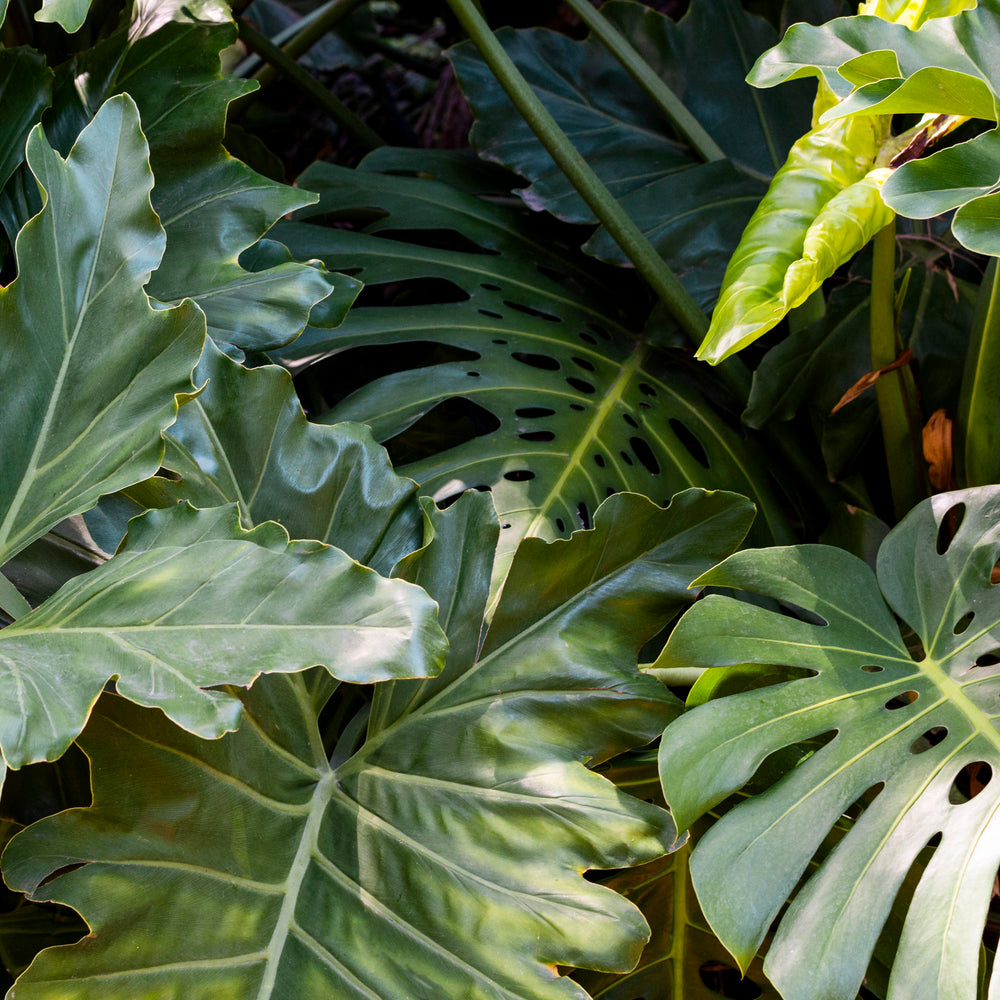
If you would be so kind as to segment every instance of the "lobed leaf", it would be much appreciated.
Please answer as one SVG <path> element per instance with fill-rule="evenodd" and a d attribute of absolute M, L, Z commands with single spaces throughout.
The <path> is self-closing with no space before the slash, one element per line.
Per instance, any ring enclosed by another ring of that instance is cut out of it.
<path fill-rule="evenodd" d="M 160 432 L 174 420 L 177 410 L 175 395 L 191 388 L 190 374 L 200 352 L 205 330 L 203 314 L 190 301 L 170 310 L 154 310 L 142 288 L 163 252 L 164 232 L 148 200 L 153 180 L 136 106 L 128 96 L 110 99 L 80 136 L 65 161 L 48 146 L 38 125 L 28 139 L 28 161 L 46 201 L 41 212 L 23 228 L 17 241 L 18 277 L 0 293 L 0 321 L 6 357 L 0 383 L 8 414 L 0 449 L 0 566 L 64 518 L 93 506 L 101 494 L 117 490 L 154 473 L 162 455 Z"/>
<path fill-rule="evenodd" d="M 700 840 L 691 862 L 700 901 L 714 930 L 743 964 L 750 960 L 791 894 L 763 968 L 787 1000 L 853 999 L 898 889 L 927 844 L 935 847 L 910 901 L 901 901 L 905 917 L 888 987 L 888 998 L 976 998 L 980 940 L 1000 855 L 997 772 L 1000 768 L 1000 677 L 995 654 L 1000 646 L 1000 597 L 990 578 L 1000 544 L 996 528 L 1000 491 L 994 486 L 933 496 L 919 505 L 889 534 L 879 550 L 876 573 L 842 550 L 812 545 L 738 553 L 695 583 L 734 588 L 778 599 L 791 609 L 790 617 L 721 596 L 708 597 L 684 617 L 665 646 L 661 665 L 777 665 L 792 669 L 790 680 L 704 704 L 668 727 L 661 748 L 661 775 L 667 800 L 682 828 L 746 782 L 772 752 L 820 737 L 820 747 L 766 792 L 734 807 Z M 831 854 L 819 853 L 817 873 L 801 879 L 826 833 L 847 810 L 858 818 Z M 904 641 L 899 623 L 914 631 L 921 648 Z"/>
<path fill-rule="evenodd" d="M 585 1000 L 583 991 L 557 971 L 557 964 L 624 970 L 636 961 L 649 928 L 632 904 L 581 876 L 589 868 L 621 867 L 657 857 L 672 845 L 673 827 L 667 812 L 624 795 L 583 765 L 650 739 L 673 707 L 661 684 L 635 670 L 636 651 L 686 600 L 687 569 L 736 544 L 748 525 L 750 505 L 735 496 L 689 491 L 664 512 L 639 496 L 615 496 L 599 512 L 597 529 L 551 545 L 529 540 L 513 572 L 553 595 L 523 629 L 516 624 L 521 609 L 499 610 L 483 651 L 476 659 L 497 532 L 487 496 L 469 493 L 443 513 L 427 505 L 429 545 L 401 566 L 439 601 L 452 647 L 441 679 L 380 685 L 368 739 L 356 753 L 337 747 L 330 765 L 319 734 L 317 716 L 328 693 L 316 674 L 262 679 L 245 695 L 245 723 L 217 742 L 201 741 L 116 699 L 104 699 L 82 741 L 94 764 L 95 805 L 43 820 L 16 838 L 5 853 L 6 879 L 38 898 L 60 899 L 84 913 L 93 933 L 73 948 L 44 951 L 14 988 L 12 998 L 146 1000 L 181 990 L 187 1000 L 332 995 L 347 998 Z M 182 898 L 200 900 L 192 909 L 175 905 Z M 508 589 L 523 604 L 531 595 Z"/>

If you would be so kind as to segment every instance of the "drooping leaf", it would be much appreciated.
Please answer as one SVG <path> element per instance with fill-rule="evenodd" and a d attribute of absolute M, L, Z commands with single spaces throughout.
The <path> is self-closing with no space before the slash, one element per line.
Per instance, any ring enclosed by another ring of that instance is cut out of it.
<path fill-rule="evenodd" d="M 935 496 L 921 503 L 890 533 L 878 552 L 877 578 L 865 564 L 840 550 L 815 545 L 740 553 L 698 579 L 697 584 L 734 587 L 787 602 L 790 617 L 717 595 L 699 603 L 680 623 L 666 644 L 661 665 L 763 664 L 794 668 L 788 681 L 703 704 L 668 727 L 660 752 L 664 793 L 681 828 L 745 783 L 769 753 L 821 736 L 823 745 L 766 792 L 728 812 L 700 842 L 691 861 L 698 896 L 713 929 L 742 962 L 749 961 L 833 823 L 853 805 L 860 815 L 842 841 L 799 888 L 781 918 L 764 969 L 787 1000 L 854 998 L 898 888 L 926 845 L 937 845 L 906 911 L 887 998 L 975 998 L 981 935 L 1000 858 L 998 795 L 1000 694 L 1000 598 L 990 579 L 998 550 L 997 523 L 1000 488 L 986 487 Z M 912 629 L 916 637 L 907 642 L 901 629 Z"/>
<path fill-rule="evenodd" d="M 262 672 L 296 671 L 321 663 L 338 679 L 364 682 L 436 672 L 444 648 L 433 605 L 419 589 L 382 578 L 333 547 L 302 541 L 290 542 L 281 526 L 268 521 L 248 532 L 239 527 L 234 506 L 205 511 L 182 507 L 148 514 L 134 523 L 125 548 L 100 568 L 70 581 L 47 601 L 0 632 L 0 705 L 0 748 L 9 766 L 56 758 L 78 734 L 105 683 L 114 675 L 118 692 L 139 704 L 157 707 L 194 733 L 210 738 L 237 725 L 240 705 L 232 696 L 204 689 L 219 684 L 248 684 Z"/>
<path fill-rule="evenodd" d="M 796 143 L 749 223 L 728 266 L 711 324 L 696 356 L 716 365 L 771 330 L 790 310 L 804 303 L 836 269 L 860 249 L 895 216 L 883 203 L 879 191 L 887 172 L 872 169 L 881 139 L 881 130 L 872 120 L 862 118 L 829 123 L 808 133 Z"/>
<path fill-rule="evenodd" d="M 37 897 L 62 899 L 86 915 L 93 934 L 74 948 L 44 952 L 14 988 L 17 999 L 143 1000 L 180 988 L 188 1000 L 330 996 L 386 1000 L 466 997 L 470 1000 L 583 1000 L 585 993 L 557 972 L 556 964 L 625 969 L 634 962 L 649 930 L 630 903 L 580 877 L 585 869 L 618 867 L 657 857 L 671 845 L 674 831 L 667 812 L 625 796 L 582 764 L 649 740 L 667 708 L 660 684 L 635 670 L 636 648 L 677 610 L 689 570 L 732 548 L 747 526 L 748 505 L 735 497 L 691 491 L 664 512 L 638 496 L 615 497 L 599 512 L 597 529 L 551 545 L 529 539 L 513 573 L 533 584 L 507 593 L 532 610 L 500 608 L 482 654 L 473 661 L 487 597 L 495 529 L 487 496 L 468 494 L 442 514 L 427 506 L 432 542 L 403 567 L 435 595 L 453 643 L 444 675 L 428 685 L 394 681 L 361 749 L 330 766 L 315 723 L 324 698 L 303 675 L 268 678 L 244 694 L 247 720 L 236 733 L 207 744 L 114 699 L 104 699 L 82 740 L 94 763 L 95 805 L 44 820 L 17 838 L 5 854 L 6 879 Z M 192 911 L 167 903 L 183 897 L 200 900 Z"/>
<path fill-rule="evenodd" d="M 232 23 L 211 23 L 226 15 L 218 12 L 206 20 L 140 18 L 131 29 L 127 26 L 58 68 L 53 112 L 46 125 L 58 148 L 66 149 L 103 100 L 115 93 L 129 92 L 138 105 L 150 147 L 150 158 L 156 181 L 152 201 L 168 236 L 164 256 L 149 285 L 149 294 L 167 303 L 190 296 L 204 309 L 212 336 L 250 350 L 261 350 L 289 342 L 303 329 L 314 306 L 331 296 L 336 306 L 324 301 L 327 322 L 335 326 L 357 294 L 357 283 L 308 264 L 263 258 L 249 271 L 239 259 L 282 215 L 316 200 L 312 195 L 265 178 L 226 153 L 222 144 L 228 108 L 233 101 L 255 88 L 248 82 L 222 77 L 219 53 L 236 39 Z M 317 310 L 314 325 L 324 325 Z"/>
<path fill-rule="evenodd" d="M 399 304 L 357 306 L 337 332 L 309 330 L 279 357 L 294 370 L 350 348 L 431 343 L 450 352 L 410 371 L 393 358 L 395 371 L 358 389 L 334 406 L 322 421 L 353 420 L 370 424 L 377 439 L 399 448 L 444 404 L 466 399 L 495 423 L 475 428 L 463 441 L 432 439 L 429 448 L 396 465 L 440 501 L 470 487 L 490 487 L 503 525 L 501 549 L 506 559 L 526 533 L 552 538 L 589 525 L 594 510 L 611 491 L 630 489 L 664 502 L 677 490 L 693 485 L 738 488 L 758 501 L 768 530 L 783 534 L 782 516 L 752 449 L 715 412 L 697 390 L 698 376 L 680 352 L 662 352 L 628 333 L 604 273 L 583 258 L 550 243 L 551 237 L 519 212 L 427 178 L 399 176 L 401 169 L 424 170 L 420 156 L 396 151 L 370 157 L 361 171 L 317 164 L 299 182 L 322 193 L 316 213 L 333 212 L 368 222 L 363 233 L 305 223 L 281 224 L 277 235 L 299 256 L 318 256 L 334 269 L 353 267 L 371 293 L 381 285 L 400 288 Z M 438 249 L 421 244 L 438 241 L 442 232 L 461 249 Z M 377 173 L 378 165 L 391 155 L 392 174 Z"/>
<path fill-rule="evenodd" d="M 29 131 L 37 124 L 50 100 L 52 75 L 41 54 L 27 47 L 0 49 L 0 98 L 4 111 L 0 133 L 0 189 L 4 186 L 16 168 L 23 160 L 25 144 Z M 8 232 L 8 237 L 12 243 L 17 233 Z"/>
<path fill-rule="evenodd" d="M 180 411 L 178 420 L 166 434 L 165 467 L 182 476 L 181 482 L 162 481 L 160 488 L 167 502 L 183 500 L 204 507 L 236 502 L 245 527 L 277 519 L 293 538 L 311 538 L 334 543 L 363 564 L 387 574 L 397 560 L 420 546 L 422 518 L 414 483 L 393 474 L 384 450 L 376 445 L 367 426 L 342 423 L 331 427 L 308 423 L 296 398 L 289 374 L 275 365 L 246 370 L 209 343 L 194 378 L 206 388 Z"/>
<path fill-rule="evenodd" d="M 167 311 L 153 310 L 142 288 L 163 251 L 164 233 L 148 201 L 153 181 L 135 104 L 126 96 L 110 100 L 82 134 L 65 161 L 47 145 L 38 126 L 28 140 L 28 161 L 44 194 L 45 207 L 21 232 L 17 244 L 19 276 L 0 293 L 0 326 L 5 358 L 0 384 L 7 415 L 0 451 L 0 565 L 60 521 L 93 505 L 100 496 L 153 474 L 163 452 L 159 434 L 176 416 L 175 394 L 191 389 L 190 374 L 200 352 L 205 330 L 203 315 L 189 302 Z"/>

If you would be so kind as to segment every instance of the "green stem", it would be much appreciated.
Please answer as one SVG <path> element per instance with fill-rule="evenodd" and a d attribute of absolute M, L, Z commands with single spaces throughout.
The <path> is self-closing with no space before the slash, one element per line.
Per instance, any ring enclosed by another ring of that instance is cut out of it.
<path fill-rule="evenodd" d="M 276 42 L 290 59 L 296 60 L 304 54 L 314 45 L 367 0 L 327 0 L 329 1 L 307 15 L 276 38 Z M 277 73 L 272 65 L 265 65 L 252 76 L 263 86 L 272 83 Z"/>
<path fill-rule="evenodd" d="M 350 134 L 369 151 L 384 145 L 384 141 L 334 95 L 293 59 L 245 21 L 240 21 L 239 33 L 244 42 L 285 75 L 289 81 L 314 100 L 341 127 Z"/>
<path fill-rule="evenodd" d="M 895 518 L 899 519 L 927 494 L 923 464 L 919 417 L 915 419 L 915 396 L 911 396 L 912 373 L 905 367 L 887 373 L 877 380 L 875 386 L 886 457 Z M 895 224 L 895 220 L 876 235 L 873 245 L 872 283 L 870 316 L 871 364 L 873 371 L 891 364 L 898 357 L 899 347 L 896 326 L 895 295 L 895 273 L 896 253 Z"/>
<path fill-rule="evenodd" d="M 490 69 L 521 115 L 571 184 L 694 343 L 700 343 L 708 327 L 707 318 L 673 272 L 665 263 L 640 229 L 621 207 L 589 165 L 585 161 L 536 95 L 501 45 L 471 0 L 446 0 Z"/>
<path fill-rule="evenodd" d="M 11 582 L 0 572 L 0 607 L 13 621 L 32 610 L 30 605 Z"/>
<path fill-rule="evenodd" d="M 1000 394 L 1000 281 L 997 258 L 992 258 L 982 284 L 961 386 L 955 432 L 955 454 L 957 478 L 960 486 L 977 486 L 1000 482 L 1000 415 L 996 402 Z"/>
<path fill-rule="evenodd" d="M 704 160 L 711 161 L 725 159 L 726 155 L 703 127 L 666 83 L 658 76 L 624 35 L 601 13 L 586 0 L 565 0 L 565 2 L 635 80 L 668 118 L 675 129 Z"/>

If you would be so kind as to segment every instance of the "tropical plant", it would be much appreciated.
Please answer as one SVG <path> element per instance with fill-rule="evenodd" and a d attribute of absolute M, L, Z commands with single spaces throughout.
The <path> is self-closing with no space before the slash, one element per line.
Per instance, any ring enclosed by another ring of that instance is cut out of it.
<path fill-rule="evenodd" d="M 871 0 L 855 15 L 837 0 L 695 0 L 678 20 L 631 0 L 567 0 L 558 26 L 492 29 L 473 0 L 419 6 L 340 0 L 295 6 L 12 0 L 0 20 L 0 334 L 6 347 L 0 456 L 0 738 L 5 895 L 0 944 L 11 1000 L 421 998 L 668 1000 L 763 996 L 802 1000 L 996 997 L 1000 612 L 995 596 L 1000 494 L 996 274 L 996 148 L 998 0 Z M 474 115 L 471 151 L 390 146 L 378 135 L 436 102 L 455 77 Z M 332 162 L 314 162 L 269 123 L 294 119 L 280 73 L 336 125 L 321 129 Z M 332 85 L 377 78 L 384 108 Z"/>

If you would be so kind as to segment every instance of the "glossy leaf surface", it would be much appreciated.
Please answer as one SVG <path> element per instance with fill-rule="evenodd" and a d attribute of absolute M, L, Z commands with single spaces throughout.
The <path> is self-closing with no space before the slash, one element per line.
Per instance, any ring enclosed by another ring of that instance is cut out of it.
<path fill-rule="evenodd" d="M 114 700 L 105 700 L 84 740 L 95 767 L 95 806 L 41 821 L 14 841 L 5 856 L 6 878 L 37 896 L 64 900 L 85 913 L 94 934 L 75 948 L 44 952 L 13 990 L 14 998 L 144 1000 L 181 987 L 189 1000 L 320 996 L 428 1000 L 449 996 L 535 1000 L 586 997 L 554 964 L 624 969 L 636 960 L 648 930 L 640 913 L 620 897 L 581 878 L 583 870 L 632 864 L 661 855 L 674 838 L 668 813 L 624 795 L 582 764 L 649 740 L 671 709 L 659 683 L 635 670 L 636 648 L 688 599 L 684 583 L 693 569 L 735 545 L 747 527 L 749 506 L 734 496 L 691 491 L 664 512 L 638 496 L 615 497 L 599 512 L 597 529 L 554 544 L 527 541 L 511 576 L 533 586 L 507 588 L 514 607 L 499 609 L 481 655 L 475 658 L 497 531 L 487 496 L 468 494 L 442 514 L 427 506 L 430 545 L 400 567 L 437 598 L 452 646 L 445 673 L 431 682 L 393 682 L 375 708 L 367 742 L 331 768 L 315 722 L 325 695 L 312 676 L 266 678 L 245 695 L 246 721 L 237 733 L 207 744 Z M 167 903 L 183 895 L 203 900 L 193 913 Z M 178 805 L 168 820 L 163 811 L 164 793 Z M 60 867 L 84 864 L 41 884 Z M 153 801 L 161 818 L 149 823 Z"/>
<path fill-rule="evenodd" d="M 0 452 L 0 565 L 61 520 L 93 505 L 101 494 L 119 489 L 155 472 L 163 450 L 159 434 L 176 416 L 175 394 L 191 389 L 190 374 L 200 352 L 205 330 L 203 314 L 189 302 L 169 311 L 153 310 L 142 287 L 163 253 L 164 232 L 148 201 L 153 181 L 135 104 L 127 96 L 110 100 L 80 137 L 65 161 L 47 145 L 39 126 L 30 134 L 27 159 L 44 193 L 46 206 L 21 232 L 17 245 L 19 277 L 0 293 L 0 326 L 6 350 L 0 385 L 7 416 Z"/>
<path fill-rule="evenodd" d="M 199 508 L 237 502 L 244 525 L 248 527 L 266 520 L 278 520 L 293 538 L 312 538 L 336 544 L 360 562 L 387 574 L 398 559 L 420 546 L 422 517 L 413 482 L 393 474 L 384 450 L 375 443 L 368 428 L 357 424 L 320 425 L 308 423 L 295 395 L 289 374 L 275 365 L 246 369 L 209 344 L 194 377 L 206 389 L 182 408 L 177 422 L 167 431 L 164 465 L 182 477 L 180 482 L 161 480 L 158 487 L 167 501 L 187 500 Z"/>
<path fill-rule="evenodd" d="M 128 92 L 138 105 L 150 147 L 150 160 L 156 179 L 152 202 L 168 235 L 165 254 L 149 285 L 150 294 L 166 303 L 190 296 L 205 310 L 212 337 L 257 351 L 289 342 L 303 329 L 314 305 L 332 294 L 335 308 L 324 302 L 328 326 L 339 322 L 357 293 L 357 283 L 309 265 L 285 261 L 248 271 L 239 259 L 281 216 L 315 200 L 311 194 L 268 180 L 225 152 L 222 142 L 228 109 L 232 101 L 254 89 L 251 83 L 222 77 L 219 52 L 235 40 L 233 25 L 214 22 L 222 15 L 216 12 L 204 21 L 148 19 L 120 30 L 59 68 L 53 119 L 47 126 L 58 148 L 66 148 L 103 100 L 115 93 Z"/>
<path fill-rule="evenodd" d="M 782 515 L 772 499 L 770 484 L 750 447 L 693 390 L 698 377 L 679 352 L 661 352 L 628 332 L 604 272 L 569 250 L 553 249 L 550 235 L 516 211 L 434 180 L 376 172 L 380 162 L 399 174 L 423 169 L 417 156 L 394 150 L 371 157 L 360 172 L 317 164 L 300 181 L 322 193 L 317 211 L 370 220 L 373 207 L 383 216 L 360 234 L 306 223 L 281 224 L 277 235 L 299 256 L 319 256 L 333 269 L 354 267 L 371 295 L 380 285 L 404 289 L 400 304 L 358 306 L 336 332 L 309 330 L 279 357 L 295 371 L 349 348 L 431 343 L 449 352 L 373 380 L 334 405 L 323 421 L 361 421 L 371 425 L 376 438 L 391 445 L 444 404 L 462 399 L 484 409 L 500 426 L 478 427 L 456 444 L 454 434 L 398 468 L 440 501 L 470 487 L 490 487 L 504 528 L 501 547 L 507 558 L 524 535 L 561 536 L 590 525 L 594 510 L 610 492 L 633 489 L 665 502 L 674 491 L 694 485 L 739 487 L 759 501 L 767 529 L 782 533 Z M 444 232 L 460 249 L 426 247 Z M 419 288 L 420 301 L 408 296 Z"/>
<path fill-rule="evenodd" d="M 193 732 L 208 739 L 236 726 L 240 709 L 234 697 L 204 689 L 218 684 L 249 684 L 262 672 L 300 670 L 321 663 L 337 678 L 360 683 L 437 672 L 445 649 L 434 606 L 418 588 L 382 578 L 334 548 L 311 542 L 290 542 L 281 526 L 268 521 L 248 533 L 238 526 L 234 507 L 202 511 L 180 506 L 170 511 L 154 512 L 133 523 L 125 548 L 100 568 L 72 580 L 39 607 L 0 631 L 0 684 L 3 690 L 0 741 L 5 761 L 13 767 L 58 756 L 83 727 L 90 708 L 111 676 L 120 694 L 140 704 L 156 707 Z"/>
<path fill-rule="evenodd" d="M 674 629 L 660 665 L 779 665 L 792 668 L 790 680 L 704 704 L 669 726 L 660 749 L 664 792 L 681 829 L 746 782 L 773 751 L 821 737 L 821 746 L 766 792 L 728 812 L 698 844 L 691 862 L 695 885 L 712 928 L 743 963 L 750 960 L 790 893 L 764 969 L 787 1000 L 854 997 L 897 890 L 926 844 L 937 845 L 909 903 L 889 984 L 888 998 L 975 998 L 981 934 L 1000 857 L 998 797 L 1000 693 L 1000 598 L 990 579 L 996 556 L 1000 489 L 988 487 L 935 496 L 917 506 L 888 536 L 878 552 L 877 578 L 865 564 L 840 550 L 817 546 L 742 552 L 700 578 L 698 584 L 737 588 L 781 600 L 792 609 L 788 616 L 716 595 L 701 602 Z M 798 889 L 796 885 L 829 830 L 852 805 L 859 816 L 840 844 Z M 905 642 L 899 621 L 917 635 Z"/>

